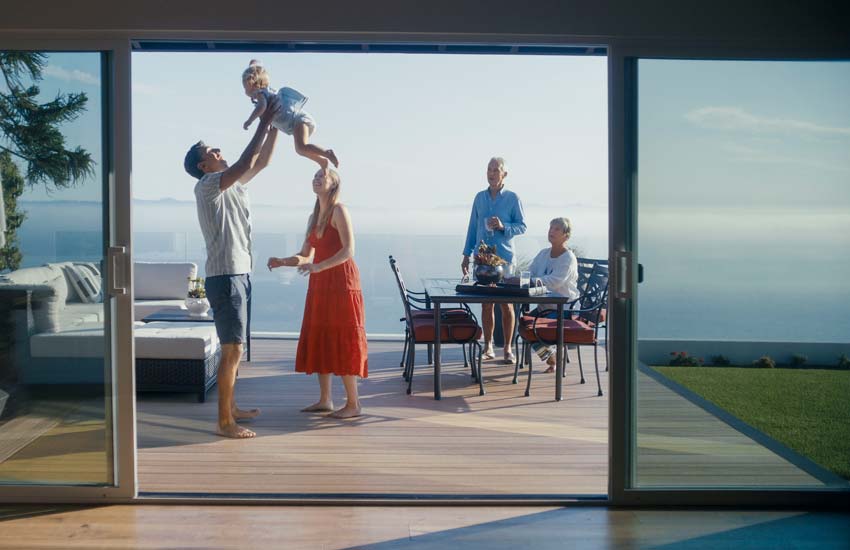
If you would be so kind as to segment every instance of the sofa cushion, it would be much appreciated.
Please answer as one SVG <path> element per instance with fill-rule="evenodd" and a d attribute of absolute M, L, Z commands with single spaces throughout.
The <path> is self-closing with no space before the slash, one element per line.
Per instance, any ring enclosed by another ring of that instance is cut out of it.
<path fill-rule="evenodd" d="M 32 291 L 31 305 L 35 332 L 58 332 L 61 328 L 60 311 L 65 307 L 66 289 L 64 277 L 60 274 L 42 285 L 28 285 Z"/>
<path fill-rule="evenodd" d="M 64 267 L 65 274 L 80 301 L 84 303 L 96 303 L 102 301 L 102 296 L 101 292 L 102 286 L 100 274 L 92 264 L 81 263 Z"/>
<path fill-rule="evenodd" d="M 134 301 L 134 321 L 140 321 L 149 315 L 162 310 L 186 310 L 185 303 L 185 299 L 178 300 L 138 300 Z"/>
<path fill-rule="evenodd" d="M 71 303 L 80 303 L 81 301 L 74 290 L 68 274 L 65 268 L 69 266 L 73 266 L 74 262 L 67 261 L 69 262 L 65 262 L 49 263 L 45 265 L 63 273 L 65 278 L 68 295 L 66 302 Z"/>
<path fill-rule="evenodd" d="M 59 312 L 59 317 L 60 325 L 63 331 L 73 328 L 76 325 L 83 323 L 102 323 L 104 319 L 103 303 L 92 304 L 74 303 L 69 303 L 65 309 Z"/>
<path fill-rule="evenodd" d="M 183 359 L 203 359 L 214 353 L 218 348 L 218 340 L 214 324 L 205 322 L 197 323 L 184 323 L 155 322 L 136 327 L 134 333 L 136 358 Z"/>
<path fill-rule="evenodd" d="M 171 323 L 160 322 L 147 324 L 139 323 L 134 326 L 134 333 L 136 358 L 179 359 L 204 359 L 214 353 L 218 348 L 218 341 L 213 323 Z M 68 330 L 56 333 L 45 333 L 34 335 L 30 340 L 30 349 L 32 357 L 43 358 L 98 358 L 104 356 L 104 335 L 102 323 L 83 323 Z"/>
<path fill-rule="evenodd" d="M 34 334 L 30 339 L 30 351 L 32 357 L 75 358 L 102 358 L 104 354 L 104 338 L 103 323 L 99 322 L 80 323 L 60 332 Z"/>
<path fill-rule="evenodd" d="M 5 283 L 17 285 L 39 285 L 54 279 L 60 274 L 62 274 L 61 270 L 49 265 L 39 267 L 22 268 L 0 276 L 0 283 Z"/>
<path fill-rule="evenodd" d="M 197 265 L 193 263 L 134 262 L 134 296 L 136 300 L 185 299 L 189 288 L 189 278 L 197 277 Z"/>

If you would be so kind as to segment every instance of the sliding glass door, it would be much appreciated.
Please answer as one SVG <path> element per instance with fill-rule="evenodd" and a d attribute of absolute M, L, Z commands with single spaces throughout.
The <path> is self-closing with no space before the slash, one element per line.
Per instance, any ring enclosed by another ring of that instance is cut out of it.
<path fill-rule="evenodd" d="M 132 441 L 132 348 L 127 261 L 129 222 L 121 213 L 129 212 L 128 167 L 123 159 L 122 131 L 116 131 L 116 84 L 128 67 L 116 68 L 117 49 L 79 45 L 55 45 L 31 41 L 0 44 L 0 182 L 3 200 L 0 221 L 0 451 L 0 500 L 72 499 L 77 500 L 131 497 L 135 494 L 135 471 Z"/>
<path fill-rule="evenodd" d="M 850 388 L 850 288 L 846 283 L 850 265 L 850 109 L 845 95 L 850 81 L 850 62 L 723 61 L 642 59 L 635 61 L 633 121 L 636 223 L 635 274 L 643 281 L 636 286 L 635 347 L 631 378 L 630 487 L 647 490 L 830 490 L 850 488 L 850 410 L 847 398 Z"/>

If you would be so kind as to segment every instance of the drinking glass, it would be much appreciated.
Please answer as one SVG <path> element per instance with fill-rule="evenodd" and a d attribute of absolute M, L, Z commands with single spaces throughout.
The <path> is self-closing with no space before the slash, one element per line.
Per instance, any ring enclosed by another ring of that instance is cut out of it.
<path fill-rule="evenodd" d="M 484 222 L 486 234 L 488 239 L 488 244 L 491 244 L 494 236 L 494 231 L 491 226 L 491 222 L 490 217 L 486 218 Z"/>
<path fill-rule="evenodd" d="M 521 271 L 520 276 L 520 286 L 521 288 L 525 288 L 529 286 L 530 285 L 530 281 L 531 275 L 530 271 Z"/>

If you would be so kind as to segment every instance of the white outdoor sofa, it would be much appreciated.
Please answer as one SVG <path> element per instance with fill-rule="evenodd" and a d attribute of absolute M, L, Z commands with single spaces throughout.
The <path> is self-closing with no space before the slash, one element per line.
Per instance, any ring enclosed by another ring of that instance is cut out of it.
<path fill-rule="evenodd" d="M 105 366 L 104 303 L 82 303 L 68 277 L 67 262 L 16 270 L 0 277 L 0 346 L 0 379 L 26 385 L 73 384 L 102 384 L 107 381 L 109 369 Z M 221 349 L 212 323 L 141 323 L 141 319 L 161 309 L 183 309 L 189 277 L 197 277 L 197 266 L 193 263 L 136 262 L 134 266 L 134 326 L 137 390 L 195 392 L 202 402 L 208 390 L 215 384 Z"/>

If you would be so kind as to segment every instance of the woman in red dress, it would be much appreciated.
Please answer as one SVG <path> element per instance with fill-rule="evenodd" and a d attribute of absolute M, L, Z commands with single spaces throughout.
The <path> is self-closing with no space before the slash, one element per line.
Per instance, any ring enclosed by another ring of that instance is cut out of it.
<path fill-rule="evenodd" d="M 337 418 L 350 418 L 362 415 L 357 388 L 357 377 L 366 378 L 368 374 L 367 347 L 363 302 L 358 268 L 353 260 L 355 244 L 351 221 L 346 207 L 338 202 L 340 179 L 337 172 L 327 167 L 326 162 L 324 167 L 315 174 L 312 184 L 317 197 L 313 213 L 309 219 L 307 235 L 300 253 L 287 258 L 268 258 L 268 269 L 284 266 L 297 267 L 300 273 L 310 276 L 301 331 L 296 354 L 296 371 L 319 375 L 320 399 L 301 411 L 305 412 L 332 412 L 331 416 Z M 347 396 L 347 404 L 342 408 L 334 411 L 331 388 L 331 374 L 342 377 Z"/>

